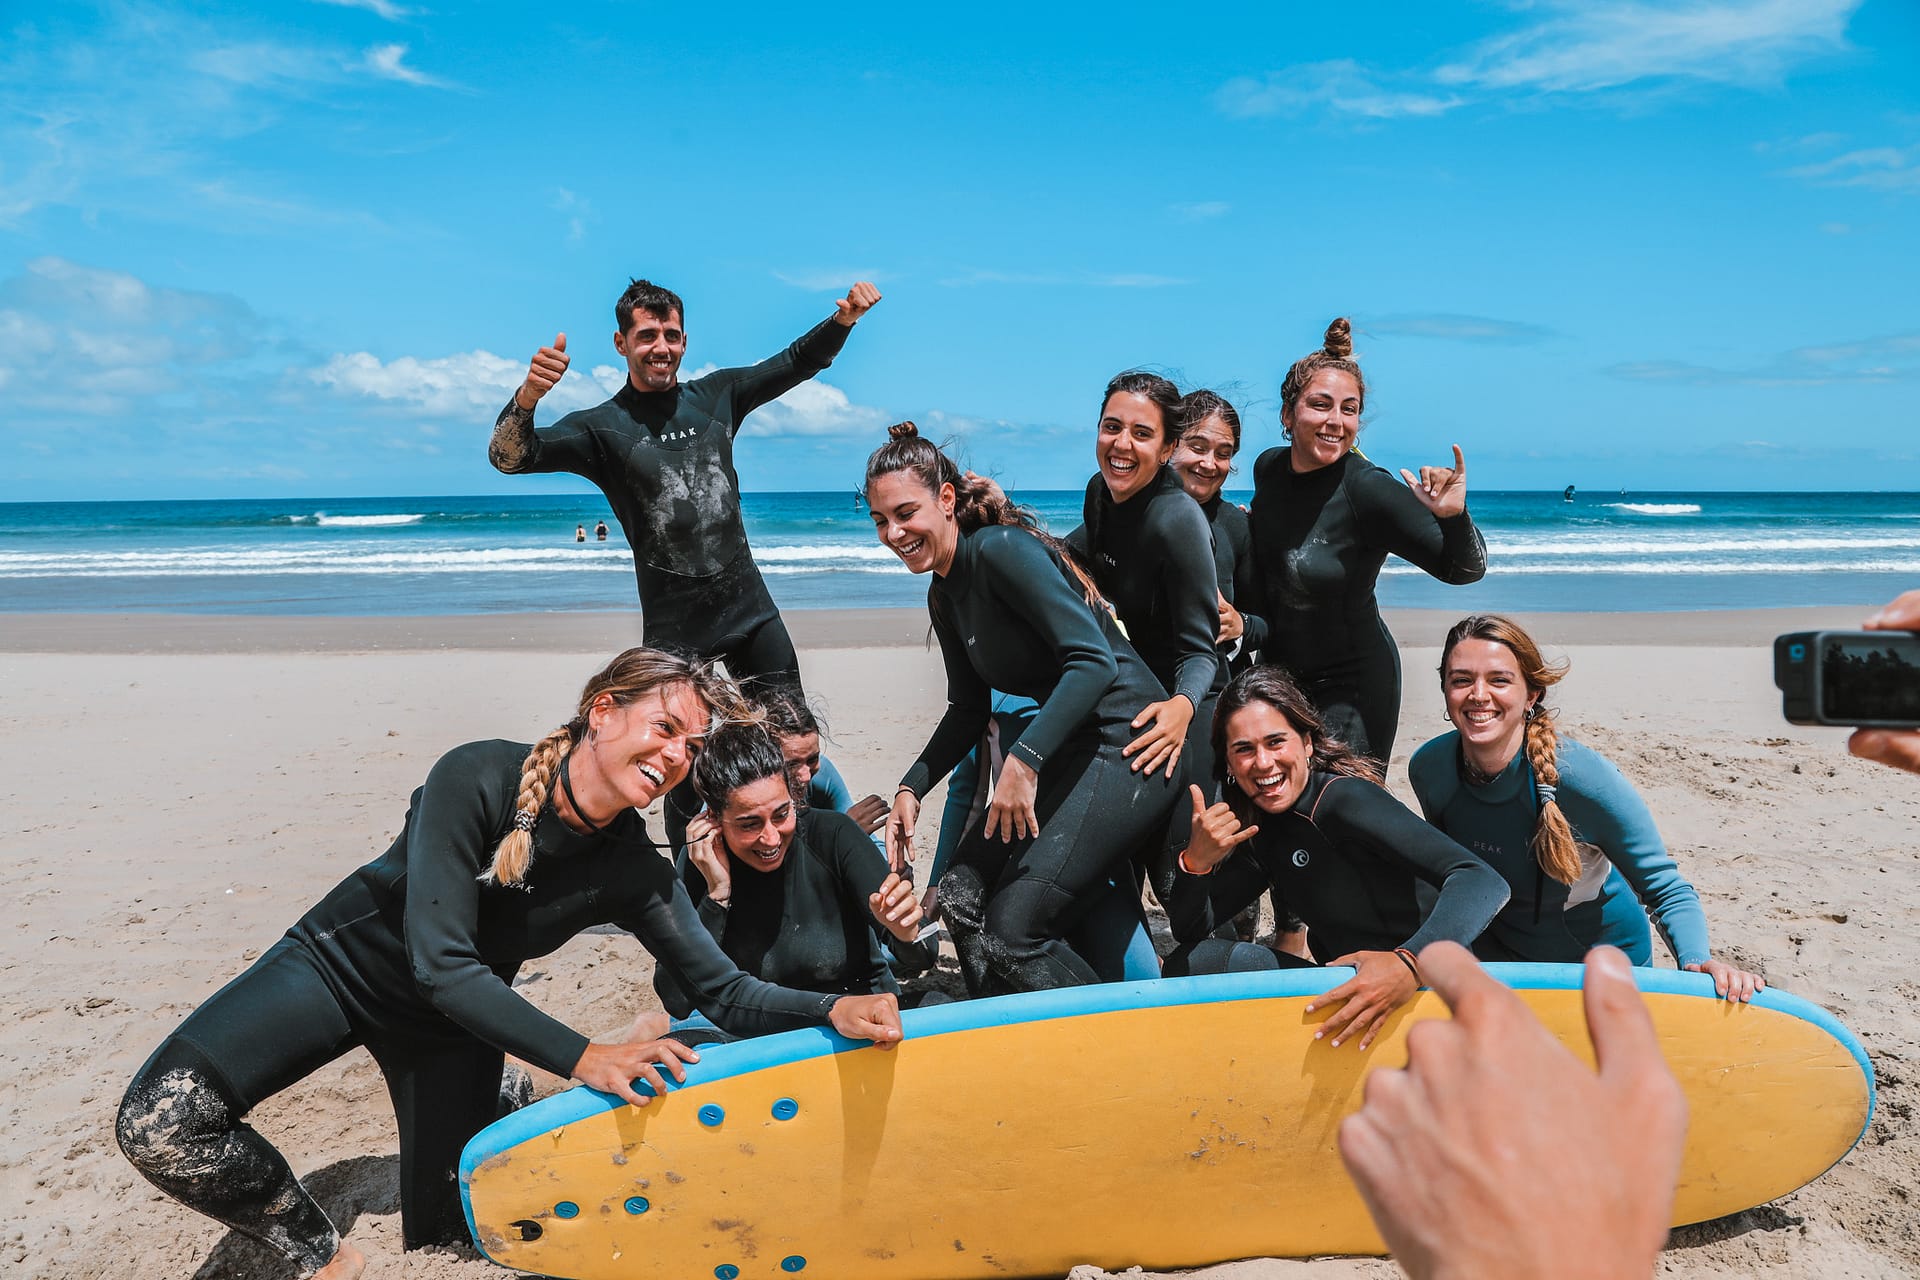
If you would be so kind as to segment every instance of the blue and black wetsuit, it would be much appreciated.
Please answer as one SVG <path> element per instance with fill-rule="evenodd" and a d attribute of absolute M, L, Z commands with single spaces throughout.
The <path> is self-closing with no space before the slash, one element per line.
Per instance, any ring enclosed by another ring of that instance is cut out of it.
<path fill-rule="evenodd" d="M 1064 939 L 1138 850 L 1159 845 L 1175 800 L 1185 791 L 1178 778 L 1134 773 L 1120 751 L 1134 736 L 1129 724 L 1140 708 L 1167 695 L 1106 613 L 1086 601 L 1072 573 L 1040 538 L 1021 528 L 993 526 L 960 535 L 951 566 L 928 587 L 929 608 L 946 669 L 950 705 L 902 784 L 922 798 L 979 740 L 987 725 L 992 689 L 1027 696 L 1041 705 L 1009 753 L 1036 770 L 1038 835 L 1008 842 L 988 838 L 981 823 L 962 838 L 941 884 L 941 898 L 969 991 L 976 996 L 1094 982 L 1098 973 Z"/>
<path fill-rule="evenodd" d="M 1478 785 L 1466 776 L 1457 732 L 1449 732 L 1422 745 L 1409 763 L 1409 778 L 1428 821 L 1484 858 L 1507 880 L 1512 896 L 1474 947 L 1483 959 L 1578 963 L 1593 945 L 1617 946 L 1638 966 L 1652 963 L 1649 914 L 1679 967 L 1710 959 L 1707 922 L 1697 894 L 1670 856 L 1649 810 L 1635 788 L 1605 756 L 1565 736 L 1558 737 L 1556 800 L 1571 827 L 1581 856 L 1581 875 L 1569 886 L 1544 874 L 1530 846 L 1539 810 L 1532 767 L 1521 750 L 1495 778 Z"/>
<path fill-rule="evenodd" d="M 1507 899 L 1507 884 L 1481 858 L 1421 820 L 1382 787 L 1366 779 L 1315 772 L 1293 807 L 1281 815 L 1254 811 L 1247 821 L 1260 829 L 1207 875 L 1197 876 L 1177 869 L 1168 920 L 1180 947 L 1167 958 L 1168 975 L 1268 969 L 1301 962 L 1258 945 L 1212 937 L 1214 930 L 1270 888 L 1278 911 L 1290 911 L 1308 926 L 1311 949 L 1322 964 L 1355 951 L 1415 950 L 1440 939 L 1470 944 Z M 1438 891 L 1429 910 L 1422 905 L 1422 884 Z"/>
<path fill-rule="evenodd" d="M 1324 716 L 1329 730 L 1358 752 L 1387 764 L 1395 741 L 1401 696 L 1399 652 L 1379 613 L 1374 586 L 1387 554 L 1397 555 L 1444 582 L 1459 585 L 1478 581 L 1486 571 L 1485 543 L 1468 514 L 1438 519 L 1395 476 L 1353 451 L 1329 466 L 1302 474 L 1293 469 L 1290 447 L 1265 450 L 1255 462 L 1251 530 L 1258 594 L 1249 606 L 1267 622 L 1263 660 L 1285 667 Z"/>
<path fill-rule="evenodd" d="M 647 645 L 725 661 L 735 679 L 767 678 L 800 688 L 797 655 L 748 547 L 733 456 L 734 440 L 748 414 L 826 369 L 842 348 L 851 329 L 829 317 L 775 357 L 750 367 L 722 369 L 663 391 L 642 391 L 627 382 L 608 402 L 569 414 L 550 427 L 534 428 L 533 413 L 511 398 L 498 417 L 489 453 L 495 468 L 507 473 L 573 472 L 594 482 L 606 496 L 632 548 Z"/>
<path fill-rule="evenodd" d="M 566 1078 L 580 1059 L 589 1039 L 533 1006 L 510 985 L 522 962 L 549 953 L 586 928 L 611 922 L 634 933 L 666 972 L 725 1028 L 743 1036 L 824 1023 L 837 996 L 783 989 L 747 975 L 715 945 L 635 811 L 627 810 L 595 834 L 575 834 L 547 807 L 533 832 L 535 854 L 523 884 L 511 888 L 478 880 L 499 842 L 513 826 L 526 744 L 485 740 L 444 755 L 415 794 L 403 830 L 385 854 L 348 876 L 246 971 L 215 994 L 162 1043 L 129 1085 L 118 1116 L 117 1137 L 129 1160 L 163 1192 L 288 1256 L 305 1275 L 326 1264 L 338 1247 L 338 1235 L 274 1148 L 243 1120 L 252 1107 L 357 1046 L 366 1046 L 385 1075 L 398 1121 L 402 1226 L 406 1248 L 467 1239 L 455 1173 L 464 1143 L 498 1115 L 504 1052 Z"/>

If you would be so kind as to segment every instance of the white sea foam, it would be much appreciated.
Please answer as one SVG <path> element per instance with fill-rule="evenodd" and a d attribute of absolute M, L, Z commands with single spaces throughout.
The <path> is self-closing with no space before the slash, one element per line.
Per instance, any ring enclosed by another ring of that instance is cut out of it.
<path fill-rule="evenodd" d="M 1667 515 L 1698 514 L 1703 510 L 1699 504 L 1685 503 L 1637 503 L 1627 502 L 1604 504 L 1610 508 L 1645 515 Z"/>
<path fill-rule="evenodd" d="M 1656 576 L 1754 574 L 1761 575 L 1817 573 L 1920 573 L 1920 556 L 1849 560 L 1769 561 L 1708 561 L 1678 558 L 1671 560 L 1612 561 L 1596 564 L 1528 564 L 1500 561 L 1492 571 L 1502 576 L 1531 575 L 1652 575 Z M 1389 561 L 1382 575 L 1420 575 L 1425 571 L 1398 561 Z"/>
<path fill-rule="evenodd" d="M 1631 555 L 1664 555 L 1731 552 L 1782 553 L 1886 549 L 1920 550 L 1920 533 L 1903 536 L 1859 536 L 1696 537 L 1676 530 L 1651 537 L 1624 540 L 1601 531 L 1590 537 L 1560 534 L 1535 541 L 1525 535 L 1488 538 L 1490 553 L 1499 556 L 1528 555 L 1578 556 Z"/>
<path fill-rule="evenodd" d="M 321 527 L 385 527 L 415 524 L 425 519 L 424 513 L 382 514 L 355 516 L 332 516 L 316 512 L 312 518 L 314 523 Z"/>

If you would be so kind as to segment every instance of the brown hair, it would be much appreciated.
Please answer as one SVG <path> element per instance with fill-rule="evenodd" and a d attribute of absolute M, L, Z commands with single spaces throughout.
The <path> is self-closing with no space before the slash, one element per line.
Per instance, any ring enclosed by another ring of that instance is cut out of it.
<path fill-rule="evenodd" d="M 1532 699 L 1526 714 L 1524 749 L 1533 773 L 1539 812 L 1530 846 L 1543 872 L 1563 884 L 1570 884 L 1579 877 L 1581 861 L 1569 823 L 1557 802 L 1556 790 L 1559 782 L 1555 712 L 1544 704 L 1546 690 L 1564 678 L 1570 666 L 1566 661 L 1548 662 L 1529 633 L 1513 620 L 1498 615 L 1471 615 L 1456 623 L 1446 636 L 1439 669 L 1444 692 L 1450 655 L 1459 642 L 1472 639 L 1502 644 L 1513 654 Z"/>
<path fill-rule="evenodd" d="M 516 802 L 514 827 L 497 845 L 488 868 L 479 877 L 480 881 L 510 886 L 524 881 L 532 856 L 532 832 L 561 762 L 587 735 L 589 711 L 604 694 L 624 707 L 649 694 L 679 687 L 689 688 L 717 717 L 734 718 L 742 713 L 738 689 L 707 662 L 659 650 L 637 647 L 622 652 L 585 683 L 573 718 L 538 741 L 524 759 Z"/>
<path fill-rule="evenodd" d="M 1350 321 L 1341 316 L 1332 321 L 1326 329 L 1321 348 L 1294 362 L 1289 369 L 1281 388 L 1282 418 L 1284 427 L 1298 400 L 1318 372 L 1329 369 L 1345 372 L 1354 378 L 1363 410 L 1366 396 L 1366 383 L 1359 365 L 1352 357 L 1352 339 Z M 1286 427 L 1289 437 L 1292 428 Z"/>
<path fill-rule="evenodd" d="M 1225 397 L 1210 389 L 1196 389 L 1187 393 L 1181 401 L 1179 417 L 1182 437 L 1208 419 L 1217 416 L 1227 425 L 1230 431 L 1233 450 L 1237 455 L 1242 443 L 1242 430 L 1240 417 L 1236 409 Z"/>
<path fill-rule="evenodd" d="M 1309 770 L 1362 778 L 1377 783 L 1384 782 L 1384 773 L 1376 762 L 1353 751 L 1345 742 L 1330 734 L 1319 712 L 1282 668 L 1269 664 L 1253 666 L 1232 679 L 1218 698 L 1211 729 L 1216 781 L 1228 785 L 1227 724 L 1233 715 L 1255 702 L 1266 703 L 1286 717 L 1295 733 L 1312 741 Z M 1246 799 L 1237 787 L 1226 786 L 1223 792 L 1238 810 Z"/>
<path fill-rule="evenodd" d="M 991 479 L 969 479 L 942 449 L 920 435 L 914 422 L 907 421 L 888 427 L 889 441 L 871 453 L 866 466 L 864 487 L 867 491 L 879 477 L 903 471 L 911 473 L 936 497 L 943 485 L 952 485 L 956 494 L 955 519 L 963 535 L 993 525 L 1016 527 L 1031 533 L 1054 552 L 1079 583 L 1089 604 L 1098 607 L 1099 589 L 1065 543 L 1045 530 L 1034 511 L 1011 501 Z"/>

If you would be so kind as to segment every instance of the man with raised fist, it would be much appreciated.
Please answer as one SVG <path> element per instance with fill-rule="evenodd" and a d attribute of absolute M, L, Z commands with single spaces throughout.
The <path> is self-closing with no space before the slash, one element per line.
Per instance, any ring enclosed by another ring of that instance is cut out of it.
<path fill-rule="evenodd" d="M 564 332 L 534 355 L 526 378 L 497 418 L 488 453 L 495 468 L 509 474 L 568 471 L 591 479 L 607 498 L 632 548 L 647 645 L 723 660 L 734 678 L 776 681 L 800 693 L 797 653 L 747 546 L 733 455 L 733 440 L 748 414 L 830 366 L 854 324 L 882 297 L 871 283 L 855 283 L 831 315 L 782 352 L 752 367 L 721 369 L 683 384 L 677 375 L 688 345 L 680 297 L 646 280 L 634 280 L 616 303 L 615 349 L 627 363 L 628 380 L 610 400 L 541 428 L 533 427 L 534 406 L 563 378 L 569 363 Z"/>

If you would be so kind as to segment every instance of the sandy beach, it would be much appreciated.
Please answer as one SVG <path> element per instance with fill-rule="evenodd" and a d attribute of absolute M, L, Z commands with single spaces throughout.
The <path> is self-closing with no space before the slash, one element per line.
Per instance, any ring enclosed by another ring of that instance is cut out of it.
<path fill-rule="evenodd" d="M 10 917 L 0 931 L 6 1038 L 0 1100 L 10 1131 L 0 1161 L 0 1197 L 17 1207 L 0 1235 L 0 1272 L 31 1278 L 287 1276 L 276 1259 L 154 1192 L 117 1153 L 110 1128 L 122 1088 L 148 1053 L 182 1017 L 274 941 L 326 889 L 387 845 L 428 767 L 449 747 L 479 737 L 533 738 L 566 717 L 583 678 L 611 652 L 639 638 L 632 613 L 416 618 L 236 618 L 12 614 L 0 628 L 10 855 L 0 867 Z M 1920 782 L 1846 757 L 1843 731 L 1800 729 L 1781 720 L 1766 646 L 1782 629 L 1856 625 L 1866 608 L 1666 614 L 1533 614 L 1536 635 L 1573 660 L 1573 676 L 1556 694 L 1564 729 L 1609 755 L 1641 789 L 1707 909 L 1716 952 L 1837 1013 L 1869 1048 L 1881 1089 L 1873 1128 L 1847 1160 L 1800 1193 L 1746 1214 L 1677 1232 L 1660 1268 L 1666 1276 L 1877 1277 L 1920 1275 L 1920 1149 L 1911 1117 L 1920 1068 Z M 373 1062 L 358 1051 L 259 1108 L 251 1120 L 284 1151 L 380 1276 L 473 1280 L 507 1274 L 465 1249 L 401 1254 L 391 1111 Z M 939 712 L 945 691 L 922 611 L 789 613 L 810 688 L 828 712 L 831 754 L 855 791 L 889 792 Z M 524 970 L 519 985 L 528 998 L 590 1034 L 612 1033 L 653 1002 L 648 957 L 625 935 L 591 932 Z M 1449 613 L 1394 613 L 1408 687 L 1391 787 L 1406 798 L 1405 754 L 1444 728 L 1432 672 Z M 1237 1261 L 1191 1274 L 1224 1279 L 1398 1275 L 1381 1260 Z"/>

